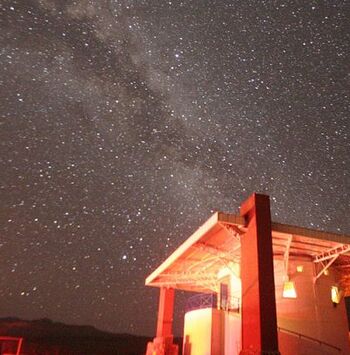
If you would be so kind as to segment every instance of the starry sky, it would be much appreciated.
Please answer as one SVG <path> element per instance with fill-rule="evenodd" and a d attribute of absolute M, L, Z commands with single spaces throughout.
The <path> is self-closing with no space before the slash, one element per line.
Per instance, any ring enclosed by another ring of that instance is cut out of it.
<path fill-rule="evenodd" d="M 181 0 L 16 0 L 1 0 L 0 8 L 0 317 L 11 316 L 33 319 L 45 317 L 72 324 L 89 324 L 107 331 L 154 335 L 158 291 L 144 286 L 144 278 L 216 210 L 236 213 L 240 203 L 254 191 L 270 194 L 274 221 L 341 233 L 350 234 L 349 53 L 349 4 L 345 1 Z M 181 334 L 181 312 L 180 307 L 175 324 L 175 334 Z M 183 304 L 186 295 L 179 294 L 178 303 Z"/>

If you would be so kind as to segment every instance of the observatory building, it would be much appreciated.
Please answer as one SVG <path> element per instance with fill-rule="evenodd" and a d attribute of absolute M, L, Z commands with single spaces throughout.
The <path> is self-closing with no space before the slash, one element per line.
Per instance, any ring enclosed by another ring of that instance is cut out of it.
<path fill-rule="evenodd" d="M 158 287 L 160 291 L 156 336 L 147 346 L 146 355 L 177 355 L 179 350 L 173 342 L 172 327 L 175 290 L 182 290 L 196 293 L 188 301 L 184 322 L 183 355 L 199 355 L 272 354 L 293 355 L 350 354 L 349 333 L 344 296 L 350 296 L 350 237 L 271 222 L 269 196 L 254 193 L 240 206 L 240 216 L 218 212 L 213 215 L 146 279 L 146 285 Z"/>

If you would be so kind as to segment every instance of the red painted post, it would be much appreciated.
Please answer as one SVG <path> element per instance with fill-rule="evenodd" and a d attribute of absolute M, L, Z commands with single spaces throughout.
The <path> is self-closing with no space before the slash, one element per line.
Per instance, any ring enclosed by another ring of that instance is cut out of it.
<path fill-rule="evenodd" d="M 275 292 L 273 258 L 271 227 L 270 205 L 268 196 L 259 194 L 253 194 L 241 205 L 240 214 L 246 218 L 247 226 L 247 232 L 241 237 L 241 269 L 242 291 L 242 349 L 241 354 L 279 354 L 278 345 Z"/>
<path fill-rule="evenodd" d="M 162 287 L 160 290 L 159 305 L 158 309 L 157 326 L 157 331 L 156 336 L 153 340 L 153 342 L 149 342 L 147 346 L 146 355 L 178 355 L 178 346 L 173 343 L 172 325 L 173 321 L 174 300 L 175 290 L 171 288 Z"/>
<path fill-rule="evenodd" d="M 172 336 L 173 311 L 174 305 L 174 289 L 170 288 L 166 288 L 162 287 L 160 290 L 159 306 L 158 311 L 157 327 L 157 331 L 156 336 L 159 337 L 163 337 Z"/>

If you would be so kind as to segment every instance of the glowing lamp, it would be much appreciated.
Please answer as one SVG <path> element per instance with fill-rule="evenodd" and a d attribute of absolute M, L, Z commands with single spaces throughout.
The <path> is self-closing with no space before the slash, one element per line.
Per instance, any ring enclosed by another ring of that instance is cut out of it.
<path fill-rule="evenodd" d="M 297 298 L 297 296 L 294 283 L 293 281 L 285 281 L 283 285 L 283 292 L 282 296 L 285 298 Z"/>
<path fill-rule="evenodd" d="M 302 266 L 304 265 L 297 265 L 296 269 L 298 273 L 299 271 L 299 273 L 303 272 L 304 267 Z"/>
<path fill-rule="evenodd" d="M 336 286 L 332 286 L 331 289 L 331 299 L 334 304 L 339 304 L 342 298 L 343 292 L 339 290 L 340 289 Z"/>

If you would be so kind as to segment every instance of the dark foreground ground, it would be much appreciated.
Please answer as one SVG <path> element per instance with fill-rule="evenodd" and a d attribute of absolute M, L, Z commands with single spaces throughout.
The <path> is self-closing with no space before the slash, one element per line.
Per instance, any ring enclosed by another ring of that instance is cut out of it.
<path fill-rule="evenodd" d="M 90 326 L 75 326 L 59 323 L 46 319 L 31 321 L 26 321 L 14 318 L 5 318 L 0 320 L 0 336 L 15 336 L 24 338 L 21 354 L 26 355 L 118 355 L 136 355 L 145 354 L 146 344 L 152 339 L 147 337 L 124 334 L 116 334 L 104 332 L 96 329 Z M 8 347 L 12 344 L 0 341 L 0 355 L 12 351 Z M 177 344 L 181 344 L 182 339 L 178 338 L 175 340 Z"/>

